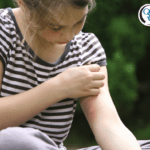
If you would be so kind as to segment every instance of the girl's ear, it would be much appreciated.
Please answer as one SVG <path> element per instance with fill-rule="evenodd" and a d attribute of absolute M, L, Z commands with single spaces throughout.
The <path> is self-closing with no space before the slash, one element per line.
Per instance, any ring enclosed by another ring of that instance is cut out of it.
<path fill-rule="evenodd" d="M 24 12 L 25 12 L 25 6 L 26 6 L 24 2 L 22 1 L 24 0 L 17 0 L 17 4 L 20 9 Z"/>
<path fill-rule="evenodd" d="M 21 0 L 17 0 L 17 3 L 19 7 L 20 7 L 24 6 L 24 2 Z"/>

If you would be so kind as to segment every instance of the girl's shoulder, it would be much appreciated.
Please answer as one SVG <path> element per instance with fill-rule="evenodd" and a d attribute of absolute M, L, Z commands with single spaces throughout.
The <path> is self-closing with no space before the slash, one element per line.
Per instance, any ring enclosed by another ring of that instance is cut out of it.
<path fill-rule="evenodd" d="M 3 8 L 5 9 L 0 9 L 0 41 L 1 43 L 0 47 L 5 47 L 5 49 L 3 49 L 4 50 L 3 53 L 8 53 L 9 50 L 10 52 L 10 48 L 7 47 L 11 47 L 11 49 L 13 49 L 12 47 L 14 43 L 14 38 L 15 40 L 17 36 L 16 32 L 16 28 L 13 20 L 11 16 L 11 8 Z M 2 48 L 1 50 L 2 52 Z"/>
<path fill-rule="evenodd" d="M 82 60 L 80 61 L 82 61 L 81 65 L 84 65 L 91 61 L 93 63 L 98 63 L 100 65 L 104 65 L 108 64 L 106 62 L 106 56 L 105 51 L 102 45 L 101 44 L 101 43 L 97 37 L 94 33 L 86 33 L 81 31 L 78 35 L 75 36 L 73 43 L 73 48 L 74 46 L 76 50 L 80 51 L 80 57 Z"/>
<path fill-rule="evenodd" d="M 11 20 L 11 15 L 10 17 L 9 10 L 12 8 L 1 8 L 0 11 L 0 19 L 7 20 Z"/>
<path fill-rule="evenodd" d="M 0 9 L 0 30 L 3 31 L 7 32 L 9 34 L 13 31 L 15 30 L 15 25 L 10 12 L 11 12 L 11 8 L 3 8 L 5 9 Z"/>
<path fill-rule="evenodd" d="M 94 46 L 94 47 L 97 46 L 102 48 L 101 42 L 99 40 L 97 36 L 93 33 L 90 33 L 82 32 L 82 30 L 79 34 L 74 37 L 74 43 L 77 43 L 74 45 L 78 45 L 79 46 L 80 45 L 83 49 L 86 48 L 90 49 L 91 48 Z"/>
<path fill-rule="evenodd" d="M 10 8 L 2 8 L 4 9 L 0 9 L 0 24 L 2 24 L 6 26 L 7 28 L 9 24 L 12 28 L 12 25 L 14 27 L 15 26 L 14 19 L 12 13 L 12 9 Z"/>
<path fill-rule="evenodd" d="M 85 46 L 94 45 L 92 44 L 99 43 L 101 45 L 100 41 L 99 40 L 95 34 L 94 33 L 90 33 L 82 32 L 82 30 L 79 34 L 74 37 L 74 42 L 79 44 L 83 46 L 83 47 Z"/>
<path fill-rule="evenodd" d="M 3 8 L 5 9 L 0 9 L 0 31 L 4 33 L 6 33 L 4 34 L 8 36 L 14 34 L 14 31 L 16 34 L 16 28 L 17 28 L 15 24 L 15 22 L 13 18 L 13 16 L 11 12 L 12 12 L 11 8 Z"/>
<path fill-rule="evenodd" d="M 4 9 L 0 9 L 0 15 L 6 10 Z"/>
<path fill-rule="evenodd" d="M 94 39 L 96 37 L 94 33 L 89 33 L 81 31 L 80 31 L 78 35 L 75 36 L 76 40 L 80 40 L 78 39 L 83 40 L 84 40 L 84 39 L 93 37 Z"/>

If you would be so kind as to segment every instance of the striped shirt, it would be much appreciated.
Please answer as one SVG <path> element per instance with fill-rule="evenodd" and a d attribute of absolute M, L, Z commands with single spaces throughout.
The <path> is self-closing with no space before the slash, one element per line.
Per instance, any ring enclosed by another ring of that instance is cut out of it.
<path fill-rule="evenodd" d="M 38 56 L 34 59 L 35 54 L 31 48 L 27 49 L 27 45 L 26 41 L 21 47 L 21 44 L 23 37 L 18 26 L 14 15 L 11 8 L 7 8 L 5 9 L 0 9 L 0 59 L 3 63 L 4 71 L 1 90 L 0 96 L 4 97 L 17 94 L 26 91 L 39 85 L 49 79 L 54 77 L 67 69 L 67 68 L 81 66 L 86 64 L 91 61 L 98 64 L 102 66 L 107 65 L 105 52 L 101 44 L 96 36 L 92 33 L 83 33 L 82 31 L 77 35 L 67 44 L 64 52 L 60 58 L 54 63 L 50 63 L 43 60 Z M 29 127 L 37 129 L 45 133 L 57 144 L 61 144 L 65 140 L 68 135 L 73 119 L 77 103 L 77 99 L 68 98 L 58 102 L 42 112 L 38 114 L 33 118 L 20 126 L 23 127 Z"/>

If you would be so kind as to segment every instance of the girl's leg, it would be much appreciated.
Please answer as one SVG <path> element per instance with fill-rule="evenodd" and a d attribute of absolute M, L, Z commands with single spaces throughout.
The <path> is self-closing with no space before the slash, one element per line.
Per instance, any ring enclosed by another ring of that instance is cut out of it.
<path fill-rule="evenodd" d="M 150 140 L 138 140 L 138 144 L 139 143 L 142 150 L 150 150 Z M 76 150 L 103 150 L 98 146 L 93 146 L 91 147 L 90 147 L 79 149 Z"/>
<path fill-rule="evenodd" d="M 142 149 L 143 150 L 150 150 L 150 140 L 138 140 L 139 143 Z"/>
<path fill-rule="evenodd" d="M 1 131 L 0 132 L 0 150 L 59 150 L 58 146 L 55 143 L 52 139 L 51 139 L 45 134 L 38 130 L 31 128 L 11 127 L 13 128 L 8 128 Z"/>
<path fill-rule="evenodd" d="M 98 146 L 92 146 L 90 147 L 78 149 L 76 150 L 103 150 Z"/>

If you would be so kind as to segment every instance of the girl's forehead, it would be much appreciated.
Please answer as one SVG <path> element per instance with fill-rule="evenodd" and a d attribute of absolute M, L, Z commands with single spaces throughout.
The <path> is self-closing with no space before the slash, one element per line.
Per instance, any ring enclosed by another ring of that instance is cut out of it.
<path fill-rule="evenodd" d="M 88 13 L 88 5 L 86 8 L 82 8 L 82 9 L 72 7 L 61 11 L 56 13 L 55 14 L 53 18 L 51 20 L 52 24 L 57 25 L 66 26 L 66 24 L 76 24 L 74 23 L 78 22 L 84 18 Z"/>

